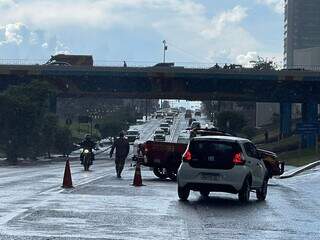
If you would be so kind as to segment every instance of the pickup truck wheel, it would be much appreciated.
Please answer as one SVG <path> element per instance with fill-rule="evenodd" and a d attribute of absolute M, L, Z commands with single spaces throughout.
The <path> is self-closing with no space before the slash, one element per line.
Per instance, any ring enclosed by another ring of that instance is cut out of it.
<path fill-rule="evenodd" d="M 256 196 L 259 201 L 265 201 L 267 194 L 268 178 L 266 177 L 263 182 L 263 184 L 261 188 L 256 190 Z"/>
<path fill-rule="evenodd" d="M 240 202 L 244 203 L 248 202 L 250 198 L 250 194 L 251 188 L 249 178 L 247 177 L 244 181 L 243 185 L 240 191 L 239 192 L 238 197 Z"/>
<path fill-rule="evenodd" d="M 168 171 L 168 176 L 172 181 L 176 181 L 177 179 L 177 174 L 173 171 Z"/>
<path fill-rule="evenodd" d="M 167 172 L 165 168 L 154 168 L 153 171 L 154 174 L 159 178 L 163 180 L 167 178 L 168 176 Z"/>
<path fill-rule="evenodd" d="M 201 190 L 200 193 L 202 197 L 208 197 L 210 193 L 210 191 L 206 190 Z"/>
<path fill-rule="evenodd" d="M 188 198 L 190 193 L 190 189 L 186 187 L 179 187 L 178 185 L 178 194 L 179 198 L 183 201 L 187 201 Z"/>

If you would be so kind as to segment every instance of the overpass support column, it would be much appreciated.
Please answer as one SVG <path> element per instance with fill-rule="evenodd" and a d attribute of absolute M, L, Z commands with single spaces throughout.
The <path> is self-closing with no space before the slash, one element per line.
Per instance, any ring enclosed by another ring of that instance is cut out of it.
<path fill-rule="evenodd" d="M 308 102 L 310 103 L 303 103 L 302 106 L 302 119 L 303 123 L 314 123 L 318 122 L 318 104 L 313 102 Z M 318 133 L 316 132 L 313 134 L 308 134 L 302 135 L 301 139 L 302 147 L 305 148 L 314 148 L 316 145 Z"/>
<path fill-rule="evenodd" d="M 292 107 L 291 103 L 280 103 L 280 136 L 281 138 L 290 136 L 291 134 L 292 113 Z"/>

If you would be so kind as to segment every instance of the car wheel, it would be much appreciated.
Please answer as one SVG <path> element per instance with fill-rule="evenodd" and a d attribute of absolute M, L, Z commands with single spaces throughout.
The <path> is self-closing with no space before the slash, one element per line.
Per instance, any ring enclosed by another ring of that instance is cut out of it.
<path fill-rule="evenodd" d="M 238 197 L 240 202 L 244 203 L 248 202 L 250 198 L 250 194 L 251 188 L 249 178 L 247 177 L 244 181 L 243 185 L 240 191 L 239 192 Z"/>
<path fill-rule="evenodd" d="M 180 200 L 185 201 L 188 199 L 190 193 L 190 189 L 186 187 L 179 187 L 178 185 L 178 195 L 180 199 Z"/>
<path fill-rule="evenodd" d="M 176 181 L 177 179 L 177 175 L 174 171 L 170 170 L 172 171 L 169 170 L 168 172 L 168 176 L 172 181 Z"/>
<path fill-rule="evenodd" d="M 256 196 L 259 201 L 265 201 L 267 194 L 268 178 L 266 177 L 263 182 L 263 184 L 261 188 L 256 190 Z"/>
<path fill-rule="evenodd" d="M 153 171 L 154 174 L 159 178 L 163 180 L 167 178 L 168 176 L 167 172 L 165 168 L 154 168 Z"/>
<path fill-rule="evenodd" d="M 201 190 L 200 193 L 202 197 L 208 197 L 210 193 L 210 191 L 206 190 Z"/>

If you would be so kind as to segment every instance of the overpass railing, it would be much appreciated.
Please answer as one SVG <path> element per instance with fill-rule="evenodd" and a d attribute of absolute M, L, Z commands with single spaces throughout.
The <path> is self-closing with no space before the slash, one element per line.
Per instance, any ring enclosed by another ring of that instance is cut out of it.
<path fill-rule="evenodd" d="M 175 62 L 175 67 L 180 67 L 198 69 L 208 69 L 213 68 L 217 69 L 238 70 L 244 69 L 247 70 L 251 69 L 252 70 L 258 70 L 251 67 L 242 67 L 241 65 L 229 63 L 219 63 L 197 62 Z M 125 65 L 128 67 L 150 67 L 155 65 L 159 62 L 149 61 L 143 61 L 129 60 L 125 61 L 103 60 L 94 60 L 94 66 L 103 67 L 122 67 Z M 48 59 L 29 59 L 0 59 L 0 65 L 44 65 Z M 304 70 L 315 71 L 320 72 L 320 65 L 296 65 L 288 67 L 283 69 L 294 70 Z"/>

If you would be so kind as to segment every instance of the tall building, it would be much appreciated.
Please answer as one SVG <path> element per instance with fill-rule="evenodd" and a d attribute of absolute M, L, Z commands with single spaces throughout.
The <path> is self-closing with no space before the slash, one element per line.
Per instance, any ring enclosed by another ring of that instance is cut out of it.
<path fill-rule="evenodd" d="M 285 8 L 284 31 L 284 64 L 286 68 L 292 68 L 299 67 L 299 65 L 320 65 L 320 51 L 318 51 L 318 47 L 320 47 L 320 0 L 285 0 Z M 315 48 L 316 54 L 311 48 Z M 314 55 L 309 56 L 310 53 Z"/>

